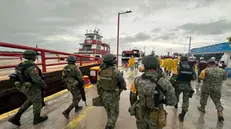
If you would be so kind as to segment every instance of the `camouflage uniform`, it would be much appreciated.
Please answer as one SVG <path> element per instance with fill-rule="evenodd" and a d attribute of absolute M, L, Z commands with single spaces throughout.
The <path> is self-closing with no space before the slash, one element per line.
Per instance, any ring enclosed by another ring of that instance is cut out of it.
<path fill-rule="evenodd" d="M 75 63 L 76 61 L 76 57 L 74 56 L 69 56 L 67 60 L 68 61 L 68 65 L 63 68 L 62 75 L 62 79 L 64 82 L 66 87 L 71 93 L 73 97 L 73 101 L 71 105 L 64 111 L 63 110 L 63 115 L 67 118 L 65 119 L 69 119 L 69 114 L 71 110 L 75 107 L 75 112 L 83 108 L 80 106 L 78 106 L 78 104 L 82 97 L 80 92 L 80 88 L 84 88 L 83 87 L 85 83 L 83 79 L 81 71 L 79 69 Z"/>
<path fill-rule="evenodd" d="M 41 122 L 47 119 L 49 117 L 45 116 L 42 116 L 41 118 L 40 114 L 42 107 L 43 98 L 42 95 L 42 89 L 44 89 L 46 84 L 44 82 L 39 74 L 40 70 L 34 63 L 34 62 L 36 59 L 36 52 L 32 50 L 28 50 L 23 53 L 23 57 L 28 60 L 21 63 L 16 67 L 16 71 L 18 74 L 19 81 L 15 82 L 17 89 L 25 95 L 26 95 L 27 99 L 24 103 L 20 108 L 16 114 L 16 115 L 9 119 L 9 123 L 10 122 L 16 125 L 20 126 L 20 118 L 23 113 L 32 105 L 33 105 L 33 109 L 34 119 L 33 124 L 36 124 Z"/>
<path fill-rule="evenodd" d="M 189 98 L 192 97 L 192 92 L 194 92 L 192 88 L 191 87 L 191 80 L 196 80 L 196 76 L 197 76 L 195 71 L 193 67 L 189 65 L 186 57 L 182 57 L 183 61 L 185 58 L 186 60 L 182 62 L 181 61 L 177 71 L 178 74 L 176 78 L 177 82 L 175 87 L 175 91 L 178 102 L 179 102 L 179 97 L 182 92 L 183 94 L 182 111 L 180 115 L 179 113 L 179 119 L 182 123 L 185 115 L 188 110 L 189 106 Z M 186 72 L 189 72 L 180 77 L 180 73 L 184 70 L 181 65 L 183 65 L 190 70 Z M 177 104 L 176 103 L 175 108 L 178 108 Z M 177 79 L 182 78 L 179 80 Z"/>
<path fill-rule="evenodd" d="M 203 84 L 201 88 L 202 94 L 201 92 L 201 97 L 200 101 L 201 107 L 198 107 L 199 110 L 205 113 L 205 105 L 206 107 L 208 97 L 210 96 L 214 103 L 218 112 L 218 119 L 219 121 L 223 121 L 224 119 L 222 114 L 223 108 L 223 107 L 220 100 L 221 98 L 221 90 L 222 82 L 227 79 L 227 75 L 225 71 L 225 70 L 222 69 L 214 66 L 215 67 L 210 67 L 202 71 L 200 75 L 200 78 L 204 80 Z M 209 60 L 208 64 L 211 63 L 211 60 Z M 215 65 L 215 62 L 214 63 Z"/>
<path fill-rule="evenodd" d="M 99 74 L 97 84 L 97 89 L 98 93 L 102 100 L 102 102 L 106 111 L 108 120 L 105 129 L 114 129 L 115 124 L 119 115 L 119 105 L 120 95 L 122 91 L 122 90 L 126 90 L 126 83 L 121 73 L 114 67 L 115 61 L 115 59 L 113 55 L 111 54 L 106 54 L 104 57 L 103 61 L 104 63 L 103 67 L 99 72 Z"/>
<path fill-rule="evenodd" d="M 170 82 L 164 77 L 160 76 L 157 72 L 152 70 L 150 71 L 148 70 L 152 69 L 156 69 L 158 66 L 158 60 L 156 57 L 150 56 L 146 56 L 144 62 L 143 62 L 146 69 L 144 74 L 143 75 L 138 77 L 134 80 L 130 89 L 131 90 L 130 95 L 130 102 L 131 106 L 129 109 L 129 111 L 131 115 L 135 115 L 136 119 L 136 124 L 138 129 L 157 129 L 157 124 L 156 122 L 157 114 L 154 115 L 155 120 L 151 119 L 151 113 L 153 112 L 157 113 L 158 110 L 163 109 L 163 105 L 164 103 L 167 105 L 174 106 L 176 103 L 176 99 L 174 90 Z M 163 91 L 158 93 L 158 96 L 155 95 L 156 93 L 157 86 L 160 86 Z M 152 79 L 146 79 L 143 77 L 147 77 Z M 164 99 L 159 98 L 165 98 L 165 101 L 160 101 Z M 137 95 L 139 98 L 139 100 L 137 100 Z M 148 66 L 150 65 L 151 67 Z"/>

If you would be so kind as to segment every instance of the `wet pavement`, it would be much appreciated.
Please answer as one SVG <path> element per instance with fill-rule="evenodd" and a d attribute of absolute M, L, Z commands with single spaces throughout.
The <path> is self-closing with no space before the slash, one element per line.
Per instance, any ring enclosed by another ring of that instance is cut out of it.
<path fill-rule="evenodd" d="M 70 114 L 70 118 L 71 119 L 67 120 L 63 117 L 62 112 L 64 110 L 68 107 L 71 102 L 71 96 L 69 92 L 64 91 L 59 95 L 55 97 L 50 97 L 46 102 L 47 106 L 43 109 L 42 114 L 48 115 L 48 120 L 40 124 L 33 126 L 33 120 L 32 110 L 31 108 L 25 113 L 23 115 L 21 119 L 21 127 L 17 127 L 6 121 L 11 115 L 2 120 L 0 116 L 0 129 L 17 129 L 15 128 L 24 129 L 64 129 L 64 128 L 68 129 L 72 128 L 79 129 L 104 129 L 106 122 L 106 113 L 103 107 L 92 107 L 92 98 L 96 97 L 97 95 L 95 86 L 92 87 L 86 90 L 87 94 L 87 101 L 88 105 L 86 108 L 82 100 L 79 104 L 85 108 L 78 113 L 74 113 L 74 109 Z M 224 123 L 217 122 L 217 113 L 214 105 L 211 99 L 208 100 L 208 104 L 206 108 L 206 114 L 202 113 L 197 110 L 197 106 L 199 106 L 200 92 L 198 90 L 190 100 L 190 106 L 189 111 L 186 115 L 184 123 L 180 122 L 177 117 L 181 110 L 179 107 L 177 110 L 173 107 L 165 107 L 168 113 L 168 117 L 167 126 L 163 129 L 231 129 L 231 101 L 230 97 L 231 93 L 230 79 L 224 83 L 222 91 L 222 102 L 224 106 L 224 116 L 225 120 Z M 130 104 L 129 99 L 129 88 L 132 81 L 135 77 L 141 74 L 137 71 L 133 72 L 123 70 L 127 85 L 128 90 L 123 92 L 121 95 L 120 108 L 120 113 L 115 129 L 136 129 L 135 118 L 129 115 L 128 110 Z M 196 89 L 196 84 L 194 81 L 193 85 Z M 179 106 L 180 107 L 181 103 L 180 101 Z"/>

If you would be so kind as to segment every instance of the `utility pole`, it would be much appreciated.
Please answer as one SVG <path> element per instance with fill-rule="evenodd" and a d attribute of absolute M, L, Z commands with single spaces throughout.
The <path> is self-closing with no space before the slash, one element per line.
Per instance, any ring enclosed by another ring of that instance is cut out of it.
<path fill-rule="evenodd" d="M 190 55 L 191 43 L 191 37 L 187 37 L 185 38 L 189 38 L 189 43 L 188 54 L 188 58 Z"/>
<path fill-rule="evenodd" d="M 145 51 L 146 46 L 145 48 L 144 46 L 144 56 L 146 52 Z"/>
<path fill-rule="evenodd" d="M 130 13 L 133 11 L 126 11 L 124 12 L 120 12 L 118 13 L 118 17 L 117 21 L 118 19 L 117 24 L 117 52 L 116 56 L 117 60 L 116 65 L 118 69 L 118 62 L 119 58 L 118 60 L 119 50 L 119 35 L 120 21 L 120 15 Z"/>

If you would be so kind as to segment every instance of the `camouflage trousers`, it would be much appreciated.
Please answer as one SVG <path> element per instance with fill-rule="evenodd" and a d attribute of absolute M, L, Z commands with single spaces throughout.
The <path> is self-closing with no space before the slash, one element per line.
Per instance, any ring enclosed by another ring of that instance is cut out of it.
<path fill-rule="evenodd" d="M 156 123 L 152 120 L 150 118 L 150 111 L 148 111 L 143 108 L 142 107 L 139 103 L 136 105 L 135 112 L 135 114 L 137 129 L 161 129 L 162 128 L 157 128 L 156 125 Z"/>
<path fill-rule="evenodd" d="M 207 100 L 209 96 L 210 96 L 215 105 L 217 110 L 220 111 L 224 110 L 223 109 L 223 107 L 220 100 L 221 98 L 221 93 L 219 92 L 215 92 L 207 93 L 202 91 L 200 101 L 201 106 L 204 107 L 207 105 Z"/>
<path fill-rule="evenodd" d="M 114 91 L 103 91 L 101 97 L 102 97 L 102 101 L 104 105 L 105 110 L 106 110 L 107 116 L 108 122 L 107 120 L 107 125 L 114 127 L 119 115 L 119 102 L 120 98 L 119 93 L 118 93 Z"/>
<path fill-rule="evenodd" d="M 43 99 L 42 95 L 41 90 L 37 90 L 37 92 L 35 93 L 26 93 L 28 94 L 23 93 L 27 96 L 27 99 L 24 103 L 20 108 L 18 112 L 19 115 L 20 113 L 20 115 L 24 112 L 32 105 L 33 105 L 33 112 L 34 116 L 38 114 L 40 114 L 42 107 L 42 103 Z"/>
<path fill-rule="evenodd" d="M 77 109 L 80 100 L 81 100 L 82 97 L 80 91 L 77 87 L 75 87 L 71 89 L 68 88 L 68 89 L 72 95 L 73 99 L 72 103 L 71 104 L 67 109 L 67 112 L 69 112 L 74 108 L 76 107 Z"/>
<path fill-rule="evenodd" d="M 177 84 L 176 83 L 175 92 L 177 100 L 177 104 L 179 101 L 179 97 L 182 92 L 183 94 L 183 96 L 182 109 L 183 110 L 186 112 L 187 112 L 189 107 L 189 103 L 190 93 L 191 87 L 190 83 L 181 83 L 181 82 Z"/>

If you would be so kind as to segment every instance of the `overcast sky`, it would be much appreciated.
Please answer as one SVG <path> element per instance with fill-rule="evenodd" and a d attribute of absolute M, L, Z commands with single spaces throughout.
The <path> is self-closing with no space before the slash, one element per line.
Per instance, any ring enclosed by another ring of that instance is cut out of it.
<path fill-rule="evenodd" d="M 37 45 L 42 48 L 53 49 L 68 52 L 72 52 L 77 51 L 80 42 L 83 42 L 86 29 L 94 29 L 95 27 L 99 28 L 104 37 L 104 41 L 112 46 L 112 52 L 115 53 L 116 47 L 117 21 L 117 13 L 128 10 L 132 10 L 133 13 L 121 15 L 120 37 L 120 52 L 125 49 L 139 48 L 143 50 L 145 46 L 145 49 L 148 54 L 151 50 L 155 50 L 157 54 L 165 54 L 169 51 L 176 52 L 186 52 L 188 49 L 188 41 L 187 36 L 192 36 L 192 48 L 218 43 L 226 41 L 227 37 L 231 36 L 231 16 L 231 0 L 0 0 L 0 41 L 33 46 Z"/>

